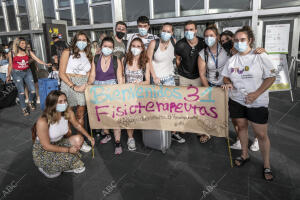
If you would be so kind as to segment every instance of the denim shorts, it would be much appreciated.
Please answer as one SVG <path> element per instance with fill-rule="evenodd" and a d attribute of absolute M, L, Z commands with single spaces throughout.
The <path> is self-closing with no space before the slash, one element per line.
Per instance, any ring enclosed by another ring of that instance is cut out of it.
<path fill-rule="evenodd" d="M 117 84 L 117 83 L 116 79 L 109 79 L 111 80 L 101 81 L 95 80 L 94 83 L 94 85 L 112 85 Z"/>
<path fill-rule="evenodd" d="M 175 80 L 174 76 L 166 76 L 168 77 L 164 77 L 160 78 L 160 84 L 166 86 L 175 86 Z"/>

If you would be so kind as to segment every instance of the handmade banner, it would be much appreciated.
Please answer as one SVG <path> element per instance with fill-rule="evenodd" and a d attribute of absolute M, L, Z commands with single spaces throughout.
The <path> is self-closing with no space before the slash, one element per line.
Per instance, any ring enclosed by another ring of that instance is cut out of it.
<path fill-rule="evenodd" d="M 192 86 L 186 87 L 173 87 L 149 85 L 127 84 L 121 85 L 100 85 L 88 86 L 85 92 L 89 117 L 89 121 L 91 129 L 113 129 L 117 128 L 126 129 L 142 129 L 165 130 L 196 133 L 201 134 L 205 133 L 219 137 L 227 137 L 228 133 L 228 101 L 227 94 L 222 88 L 202 87 L 196 87 Z"/>

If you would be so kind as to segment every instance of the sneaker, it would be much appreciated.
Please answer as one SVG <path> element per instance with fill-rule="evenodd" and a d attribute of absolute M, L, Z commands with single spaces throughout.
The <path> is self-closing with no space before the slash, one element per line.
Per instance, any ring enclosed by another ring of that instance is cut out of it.
<path fill-rule="evenodd" d="M 110 135 L 106 135 L 100 142 L 102 143 L 100 144 L 106 144 L 107 143 L 112 139 Z"/>
<path fill-rule="evenodd" d="M 115 153 L 116 155 L 120 155 L 122 152 L 122 147 L 120 143 L 116 143 L 115 149 Z"/>
<path fill-rule="evenodd" d="M 22 109 L 22 111 L 24 116 L 28 116 L 30 113 L 28 108 L 26 108 Z"/>
<path fill-rule="evenodd" d="M 28 103 L 29 100 L 27 99 L 25 99 L 25 103 Z"/>
<path fill-rule="evenodd" d="M 251 146 L 250 145 L 250 150 L 253 151 L 259 151 L 259 147 L 258 140 L 256 137 L 255 139 Z"/>
<path fill-rule="evenodd" d="M 85 167 L 80 167 L 82 168 L 71 169 L 73 170 L 67 170 L 63 172 L 71 173 L 75 173 L 78 174 L 84 172 L 85 171 Z"/>
<path fill-rule="evenodd" d="M 231 146 L 230 147 L 231 149 L 240 150 L 242 149 L 241 146 L 240 140 L 238 140 Z"/>
<path fill-rule="evenodd" d="M 40 104 L 40 98 L 38 96 L 36 103 L 39 104 Z"/>
<path fill-rule="evenodd" d="M 179 143 L 185 143 L 185 139 L 180 136 L 179 133 L 172 133 L 172 137 L 171 135 L 172 140 L 177 141 Z"/>
<path fill-rule="evenodd" d="M 53 173 L 55 174 L 50 174 L 46 172 L 41 168 L 38 168 L 40 172 L 48 178 L 55 178 L 61 175 L 61 172 Z"/>
<path fill-rule="evenodd" d="M 133 151 L 136 150 L 136 147 L 134 138 L 128 138 L 127 145 L 128 145 L 128 149 L 129 151 Z"/>
<path fill-rule="evenodd" d="M 20 105 L 20 101 L 18 97 L 17 97 L 15 101 L 17 105 Z"/>
<path fill-rule="evenodd" d="M 80 150 L 87 153 L 87 152 L 91 151 L 92 147 L 90 146 L 84 141 L 82 146 Z"/>
<path fill-rule="evenodd" d="M 36 103 L 34 102 L 30 102 L 29 105 L 30 109 L 32 110 L 36 110 Z"/>

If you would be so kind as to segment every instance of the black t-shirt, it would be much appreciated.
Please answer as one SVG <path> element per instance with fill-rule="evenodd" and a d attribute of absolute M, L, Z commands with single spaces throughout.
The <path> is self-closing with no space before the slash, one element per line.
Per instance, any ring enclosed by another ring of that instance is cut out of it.
<path fill-rule="evenodd" d="M 194 51 L 187 41 L 186 38 L 184 38 L 180 40 L 176 43 L 175 50 L 176 55 L 181 57 L 181 61 L 178 70 L 179 75 L 189 79 L 195 79 L 199 77 L 199 74 L 197 61 L 199 54 L 200 51 L 205 47 L 205 43 L 203 38 L 197 37 L 198 39 L 198 44 L 194 47 Z"/>

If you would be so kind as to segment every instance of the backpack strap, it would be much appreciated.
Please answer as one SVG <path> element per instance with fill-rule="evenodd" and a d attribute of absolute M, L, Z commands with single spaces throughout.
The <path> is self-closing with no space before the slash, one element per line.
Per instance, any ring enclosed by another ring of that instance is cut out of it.
<path fill-rule="evenodd" d="M 94 57 L 94 61 L 95 67 L 96 67 L 100 57 L 100 54 L 96 54 Z"/>
<path fill-rule="evenodd" d="M 160 39 L 155 39 L 155 47 L 153 53 L 153 57 L 155 53 L 159 47 Z"/>
<path fill-rule="evenodd" d="M 118 82 L 117 76 L 118 64 L 118 60 L 117 56 L 112 56 L 113 62 L 113 66 L 115 74 L 116 80 Z"/>
<path fill-rule="evenodd" d="M 206 77 L 208 74 L 208 69 L 207 65 L 208 59 L 208 55 L 207 48 L 204 48 L 204 55 L 206 67 Z"/>
<path fill-rule="evenodd" d="M 122 57 L 124 58 L 123 63 L 123 74 L 126 82 L 126 73 L 125 72 L 127 60 L 126 62 L 126 56 Z"/>
<path fill-rule="evenodd" d="M 175 45 L 175 41 L 173 37 L 171 37 L 170 41 L 171 39 L 171 44 L 172 44 L 174 48 L 176 44 Z"/>

